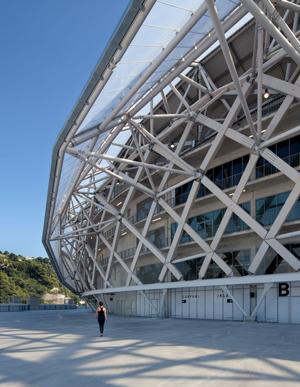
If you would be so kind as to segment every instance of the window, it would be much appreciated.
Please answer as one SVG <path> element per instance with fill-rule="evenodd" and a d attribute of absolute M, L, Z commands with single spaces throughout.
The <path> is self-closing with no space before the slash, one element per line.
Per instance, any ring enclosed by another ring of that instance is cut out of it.
<path fill-rule="evenodd" d="M 203 257 L 199 258 L 198 258 L 185 261 L 176 263 L 175 265 L 180 272 L 182 273 L 184 281 L 185 280 L 194 280 L 199 278 L 199 272 L 204 259 Z"/>
<path fill-rule="evenodd" d="M 234 213 L 231 216 L 230 220 L 225 231 L 225 234 L 228 234 L 245 230 L 249 229 L 249 226 L 245 223 Z M 245 202 L 247 203 L 243 203 L 240 205 L 249 215 L 251 211 L 251 206 L 250 202 Z"/>
<path fill-rule="evenodd" d="M 207 171 L 206 176 L 222 189 L 230 188 L 238 184 L 243 172 L 245 169 L 249 159 L 248 154 L 239 158 L 226 163 L 220 166 L 218 166 Z M 205 196 L 210 193 L 205 187 L 201 186 L 197 196 L 201 197 Z"/>
<path fill-rule="evenodd" d="M 150 198 L 148 198 L 142 201 L 137 204 L 137 212 L 136 216 L 137 222 L 146 218 L 148 214 L 153 200 Z"/>
<path fill-rule="evenodd" d="M 210 238 L 214 236 L 221 222 L 226 209 L 222 207 L 222 209 L 215 210 L 210 212 L 193 217 L 188 219 L 188 223 L 203 239 Z M 236 214 L 232 214 L 231 218 L 224 233 L 227 234 L 237 232 L 245 230 L 249 228 Z M 184 243 L 192 241 L 192 238 L 184 231 L 181 236 L 180 243 Z M 240 204 L 242 208 L 250 214 L 251 206 L 250 202 Z M 173 240 L 177 227 L 177 223 L 173 223 L 171 226 L 171 237 Z"/>
<path fill-rule="evenodd" d="M 247 270 L 250 265 L 250 249 L 244 249 L 238 251 L 218 252 L 219 256 L 222 257 L 225 262 L 236 272 L 243 276 L 248 274 Z M 185 281 L 199 279 L 199 272 L 204 261 L 205 257 L 201 257 L 181 262 L 175 263 L 175 265 L 182 274 Z M 221 278 L 227 276 L 218 265 L 213 261 L 211 261 L 205 276 L 206 279 L 217 278 Z M 175 277 L 172 276 L 172 280 L 175 281 Z"/>
<path fill-rule="evenodd" d="M 144 284 L 155 283 L 159 281 L 159 279 L 158 278 L 163 266 L 161 263 L 154 263 L 156 264 L 151 264 L 139 267 L 135 270 L 137 276 L 141 281 Z"/>
<path fill-rule="evenodd" d="M 277 144 L 276 154 L 281 158 L 284 159 L 288 156 L 289 156 L 290 152 L 289 145 L 289 140 L 287 140 L 282 142 L 281 142 Z"/>
<path fill-rule="evenodd" d="M 300 219 L 300 196 L 294 205 L 292 209 L 287 218 L 287 221 L 294 221 Z"/>
<path fill-rule="evenodd" d="M 281 209 L 288 197 L 289 192 L 285 192 L 279 194 L 266 197 L 262 198 L 256 200 L 256 220 L 265 226 L 270 225 L 274 222 Z M 299 197 L 286 219 L 287 222 L 296 220 L 300 218 L 300 200 Z"/>
<path fill-rule="evenodd" d="M 192 183 L 193 182 L 189 182 L 175 189 L 175 205 L 178 205 L 186 202 L 188 195 L 191 189 Z"/>
<path fill-rule="evenodd" d="M 222 189 L 230 188 L 238 184 L 243 172 L 245 169 L 250 156 L 246 155 L 239 158 L 224 164 L 208 170 L 205 175 Z M 192 185 L 192 181 L 179 187 L 175 189 L 175 206 L 186 202 L 189 193 Z M 202 185 L 201 184 L 196 197 L 203 197 L 211 193 L 207 188 Z"/>
<path fill-rule="evenodd" d="M 257 271 L 257 274 L 267 274 L 282 273 L 291 272 L 292 270 L 288 263 L 278 254 L 273 250 L 269 249 L 266 254 L 265 258 L 261 263 Z M 296 258 L 300 259 L 300 244 L 287 244 L 283 246 L 285 246 Z"/>
<path fill-rule="evenodd" d="M 296 167 L 300 165 L 300 136 L 296 136 L 296 137 L 289 139 L 273 145 L 268 148 L 291 166 Z M 266 160 L 264 158 L 260 157 L 257 163 L 256 168 L 256 178 L 260 178 L 278 172 L 277 168 L 276 168 Z"/>
<path fill-rule="evenodd" d="M 273 223 L 273 222 L 276 218 L 282 206 L 286 200 L 288 196 L 288 193 L 282 193 L 280 194 L 274 195 L 259 199 L 256 200 L 256 220 L 257 220 L 263 225 L 269 225 Z"/>
<path fill-rule="evenodd" d="M 152 242 L 156 247 L 161 248 L 166 247 L 167 243 L 166 242 L 165 233 L 165 229 L 164 227 L 160 227 L 160 228 L 154 230 L 148 231 L 147 238 L 150 242 Z"/>
<path fill-rule="evenodd" d="M 222 252 L 218 252 L 218 253 L 228 265 L 241 275 L 248 275 L 247 269 L 250 264 L 250 250 L 246 250 L 234 251 Z M 211 262 L 208 268 L 207 272 L 205 276 L 206 279 L 213 278 L 221 278 L 226 276 L 224 272 L 221 269 L 215 262 Z"/>
<path fill-rule="evenodd" d="M 290 153 L 293 154 L 300 153 L 300 136 L 296 136 L 298 137 L 295 137 L 291 139 L 290 140 Z"/>
<path fill-rule="evenodd" d="M 118 181 L 115 186 L 113 190 L 113 194 L 112 195 L 113 198 L 116 197 L 116 196 L 127 188 L 127 185 L 124 183 L 122 183 Z"/>

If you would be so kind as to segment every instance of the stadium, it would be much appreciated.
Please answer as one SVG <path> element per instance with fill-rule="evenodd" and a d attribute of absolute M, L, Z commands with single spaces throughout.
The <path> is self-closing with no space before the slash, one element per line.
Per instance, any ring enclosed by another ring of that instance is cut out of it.
<path fill-rule="evenodd" d="M 110 313 L 129 316 L 137 316 L 300 323 L 300 115 L 299 111 L 300 87 L 300 6 L 297 1 L 211 0 L 132 0 L 98 63 L 80 98 L 57 140 L 53 152 L 43 235 L 43 243 L 61 282 L 92 304 L 100 299 L 104 301 Z"/>

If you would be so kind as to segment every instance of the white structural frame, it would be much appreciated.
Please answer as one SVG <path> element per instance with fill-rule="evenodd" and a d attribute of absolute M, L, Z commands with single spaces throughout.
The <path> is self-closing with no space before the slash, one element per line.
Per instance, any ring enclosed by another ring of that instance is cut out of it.
<path fill-rule="evenodd" d="M 300 261 L 281 241 L 288 236 L 281 233 L 282 226 L 300 195 L 300 172 L 270 150 L 271 145 L 300 133 L 300 118 L 297 125 L 278 134 L 276 130 L 289 110 L 300 98 L 300 81 L 299 4 L 285 0 L 260 0 L 242 0 L 225 18 L 221 18 L 214 0 L 205 0 L 182 27 L 125 95 L 117 101 L 108 115 L 96 125 L 85 130 L 78 130 L 132 40 L 156 2 L 152 0 L 133 1 L 117 34 L 118 39 L 108 47 L 114 52 L 100 62 L 101 74 L 98 69 L 58 141 L 54 151 L 43 239 L 44 244 L 62 282 L 74 291 L 84 296 L 134 291 L 141 292 L 147 298 L 145 290 L 164 290 L 164 298 L 168 289 L 217 286 L 229 294 L 228 285 L 251 284 L 271 284 L 284 281 L 300 281 Z M 259 157 L 264 158 L 294 185 L 271 228 L 264 227 L 240 205 L 240 199 L 252 175 Z M 244 276 L 240 276 L 221 256 L 218 249 L 233 213 L 262 241 Z M 206 174 L 225 141 L 229 141 L 243 148 L 249 155 L 249 161 L 238 183 L 229 194 L 221 189 Z M 192 228 L 188 221 L 200 185 L 204 187 L 227 208 L 212 241 L 207 241 Z M 130 101 L 187 35 L 203 16 L 211 18 L 212 29 L 190 50 L 171 67 L 166 69 L 152 87 L 131 105 Z M 229 38 L 243 29 L 244 25 L 237 26 L 249 12 L 248 22 L 253 23 L 255 31 L 251 65 L 242 70 Z M 147 236 L 159 208 L 178 226 L 167 249 L 158 248 Z M 137 265 L 144 249 L 148 249 L 156 261 L 163 264 L 156 284 L 143 284 L 136 272 Z M 207 150 L 204 156 L 196 166 L 183 157 L 184 148 L 195 126 L 200 138 L 210 132 L 209 142 L 204 136 L 202 141 Z M 202 61 L 215 50 L 221 54 L 227 67 L 228 81 L 220 86 L 212 79 Z M 127 213 L 130 202 L 138 192 L 152 201 L 142 229 L 138 229 Z M 257 274 L 269 249 L 273 249 L 287 264 L 292 272 L 268 275 Z M 58 192 L 62 183 L 61 172 L 67 156 L 79 163 L 75 176 L 69 185 L 62 201 L 58 203 Z M 263 129 L 263 93 L 267 91 L 283 95 L 282 102 Z M 196 257 L 203 257 L 198 280 L 185 281 L 176 264 Z M 168 199 L 175 189 L 187 183 L 192 184 L 182 212 L 173 208 Z M 138 242 L 129 264 L 120 254 L 118 247 L 121 236 L 131 233 Z M 179 259 L 175 257 L 184 231 L 198 247 L 199 253 Z M 111 278 L 112 267 L 117 262 L 126 274 L 125 286 L 113 286 Z M 220 268 L 225 278 L 205 279 L 212 262 Z M 282 78 L 272 75 L 272 69 L 282 62 L 287 62 Z M 114 192 L 119 184 L 125 187 L 123 200 L 116 204 Z M 248 101 L 251 96 L 256 98 L 256 116 L 252 113 Z M 239 115 L 244 117 L 244 127 L 238 128 L 233 126 Z M 101 245 L 109 251 L 106 263 L 99 252 Z M 217 105 L 221 116 L 213 117 L 208 112 Z M 198 94 L 195 102 L 188 99 L 191 92 Z M 122 144 L 119 139 L 125 132 L 130 133 Z M 102 288 L 97 288 L 96 277 L 101 278 Z M 109 241 L 106 234 L 113 229 L 113 238 Z M 262 299 L 271 286 L 265 285 Z M 170 138 L 176 138 L 176 143 L 170 143 Z M 113 146 L 119 151 L 111 153 Z M 170 283 L 171 274 L 176 281 Z"/>

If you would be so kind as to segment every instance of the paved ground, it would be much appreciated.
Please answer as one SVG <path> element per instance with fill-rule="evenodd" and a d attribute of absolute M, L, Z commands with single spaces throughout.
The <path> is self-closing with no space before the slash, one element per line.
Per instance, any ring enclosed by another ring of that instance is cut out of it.
<path fill-rule="evenodd" d="M 125 318 L 110 316 L 104 338 L 99 338 L 94 314 L 86 310 L 76 311 L 49 311 L 4 313 L 0 313 L 0 385 L 7 387 L 35 386 L 42 387 L 85 387 L 106 386 L 157 387 L 220 386 L 224 387 L 293 386 L 300 385 L 300 326 L 188 320 Z"/>

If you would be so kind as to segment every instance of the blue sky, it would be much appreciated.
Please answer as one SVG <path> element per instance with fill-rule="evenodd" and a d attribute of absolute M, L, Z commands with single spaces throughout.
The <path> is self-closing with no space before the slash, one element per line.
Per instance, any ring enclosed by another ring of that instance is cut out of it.
<path fill-rule="evenodd" d="M 41 240 L 52 149 L 57 136 L 78 98 L 96 63 L 128 4 L 127 0 L 1 0 L 0 25 L 0 160 L 0 249 L 28 256 L 46 256 Z"/>

